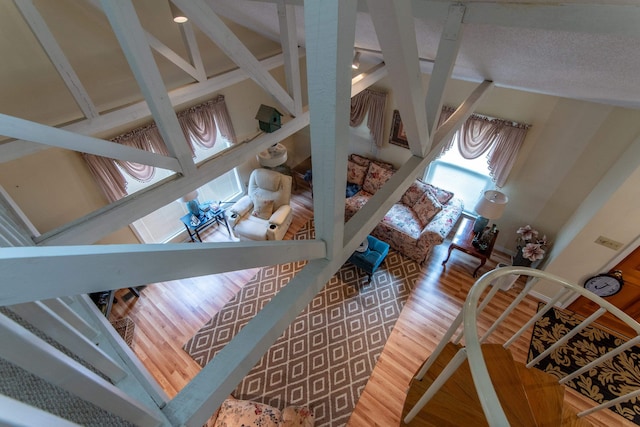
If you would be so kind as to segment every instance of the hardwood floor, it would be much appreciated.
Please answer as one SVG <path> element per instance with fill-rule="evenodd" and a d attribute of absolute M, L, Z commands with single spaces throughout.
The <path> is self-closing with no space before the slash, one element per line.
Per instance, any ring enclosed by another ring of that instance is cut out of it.
<path fill-rule="evenodd" d="M 349 422 L 348 426 L 399 426 L 406 392 L 412 376 L 432 351 L 460 309 L 474 280 L 471 275 L 479 260 L 455 250 L 445 268 L 440 264 L 446 256 L 448 241 L 437 247 L 424 267 L 424 277 L 415 287 L 397 322 Z M 149 285 L 143 290 L 140 298 L 130 298 L 126 289 L 117 293 L 118 303 L 112 307 L 111 321 L 128 315 L 136 325 L 132 348 L 170 397 L 175 396 L 201 368 L 182 349 L 182 345 L 251 279 L 258 269 L 252 269 Z M 288 238 L 311 218 L 313 205 L 310 192 L 306 184 L 298 180 L 298 188 L 293 192 L 292 205 L 295 213 L 294 221 L 285 238 Z M 635 425 L 606 410 L 588 418 L 596 426 L 621 425 Z M 515 360 L 526 360 L 530 337 L 526 335 L 511 347 Z M 206 241 L 225 241 L 229 239 L 225 228 L 214 227 L 202 237 Z M 580 410 L 589 407 L 589 400 L 569 391 L 564 400 Z M 509 300 L 502 291 L 486 309 L 490 314 L 502 311 Z M 537 302 L 530 298 L 518 313 L 518 319 L 524 323 L 535 311 Z M 492 257 L 478 273 L 483 274 L 498 263 L 507 261 L 507 256 L 494 251 Z M 518 280 L 510 292 L 515 292 L 524 285 Z M 489 321 L 481 319 L 480 328 L 486 329 Z"/>

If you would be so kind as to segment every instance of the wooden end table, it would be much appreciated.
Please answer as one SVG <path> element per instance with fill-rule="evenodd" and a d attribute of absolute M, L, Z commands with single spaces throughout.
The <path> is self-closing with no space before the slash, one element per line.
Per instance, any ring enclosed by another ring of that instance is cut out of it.
<path fill-rule="evenodd" d="M 486 262 L 492 252 L 499 230 L 494 235 L 486 250 L 482 251 L 473 246 L 472 242 L 474 237 L 473 229 L 475 221 L 466 217 L 461 219 L 461 221 L 449 247 L 447 258 L 442 263 L 443 267 L 446 264 L 450 257 L 452 250 L 456 249 L 463 252 L 480 259 L 480 264 L 473 273 L 473 277 L 476 277 L 479 270 Z"/>

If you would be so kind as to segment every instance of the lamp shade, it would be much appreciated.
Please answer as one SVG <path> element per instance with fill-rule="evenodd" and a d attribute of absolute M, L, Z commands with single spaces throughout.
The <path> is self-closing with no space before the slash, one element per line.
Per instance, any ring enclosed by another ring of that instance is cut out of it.
<path fill-rule="evenodd" d="M 185 203 L 190 201 L 193 200 L 197 199 L 197 198 L 199 194 L 197 190 L 195 190 L 183 196 L 180 200 Z"/>
<path fill-rule="evenodd" d="M 476 213 L 485 218 L 493 220 L 501 217 L 508 201 L 508 197 L 505 194 L 495 190 L 489 190 L 484 193 L 477 203 L 474 209 Z"/>

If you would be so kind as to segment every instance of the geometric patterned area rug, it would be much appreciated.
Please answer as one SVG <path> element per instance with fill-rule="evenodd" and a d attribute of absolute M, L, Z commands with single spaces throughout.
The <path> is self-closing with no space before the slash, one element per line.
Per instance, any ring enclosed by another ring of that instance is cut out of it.
<path fill-rule="evenodd" d="M 635 346 L 571 381 L 565 384 L 593 400 L 599 404 L 636 390 L 640 387 L 640 348 Z M 594 326 L 590 325 L 559 348 L 538 363 L 537 368 L 560 378 L 591 362 L 612 349 L 622 344 L 626 341 Z M 537 321 L 534 327 L 529 352 L 528 361 L 532 360 L 581 322 L 583 318 L 559 309 L 554 308 Z M 608 408 L 633 422 L 640 425 L 640 404 L 637 397 Z M 539 309 L 544 305 L 540 304 Z"/>
<path fill-rule="evenodd" d="M 291 405 L 306 405 L 314 411 L 316 426 L 342 426 L 346 424 L 366 384 L 405 302 L 414 286 L 423 274 L 419 264 L 402 256 L 391 249 L 384 262 L 368 283 L 366 274 L 347 262 L 330 280 L 321 291 L 287 329 L 237 387 L 233 394 L 235 398 L 253 400 L 281 408 Z M 305 261 L 262 268 L 229 303 L 198 331 L 183 347 L 200 366 L 206 365 L 261 308 L 304 266 Z M 309 222 L 293 237 L 297 239 L 313 238 L 313 223 Z"/>

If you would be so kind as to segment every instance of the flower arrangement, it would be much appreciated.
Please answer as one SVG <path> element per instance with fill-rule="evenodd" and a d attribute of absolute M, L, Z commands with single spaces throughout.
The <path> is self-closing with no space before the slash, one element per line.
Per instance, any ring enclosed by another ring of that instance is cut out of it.
<path fill-rule="evenodd" d="M 545 234 L 542 238 L 539 238 L 539 232 L 531 227 L 529 224 L 523 227 L 520 227 L 517 231 L 518 236 L 517 241 L 517 252 L 516 256 L 518 256 L 521 251 L 522 256 L 530 262 L 543 259 L 547 249 L 547 238 Z"/>

